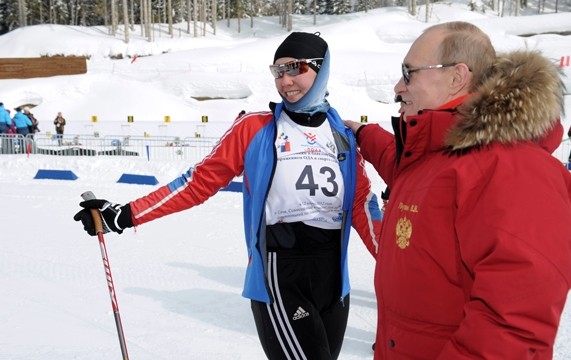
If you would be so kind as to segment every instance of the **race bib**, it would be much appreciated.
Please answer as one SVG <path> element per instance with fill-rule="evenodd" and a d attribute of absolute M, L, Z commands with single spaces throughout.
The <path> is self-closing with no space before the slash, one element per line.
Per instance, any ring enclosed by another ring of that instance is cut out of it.
<path fill-rule="evenodd" d="M 266 221 L 268 225 L 283 222 L 287 223 L 300 221 L 309 225 L 325 229 L 340 229 L 342 217 L 342 202 L 344 194 L 344 184 L 337 157 L 337 150 L 330 125 L 326 120 L 320 127 L 306 127 L 295 124 L 288 116 L 283 113 L 277 123 L 278 136 L 276 141 L 277 157 L 276 169 L 266 204 Z"/>

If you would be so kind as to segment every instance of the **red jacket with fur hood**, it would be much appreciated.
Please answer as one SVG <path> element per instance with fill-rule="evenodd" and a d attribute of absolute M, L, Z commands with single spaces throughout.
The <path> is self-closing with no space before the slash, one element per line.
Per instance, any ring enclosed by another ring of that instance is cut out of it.
<path fill-rule="evenodd" d="M 519 359 L 551 359 L 554 341 L 571 281 L 571 176 L 562 163 L 551 155 L 562 139 L 563 129 L 559 119 L 563 104 L 562 85 L 557 68 L 548 60 L 536 52 L 515 52 L 498 57 L 497 71 L 457 109 L 426 110 L 407 118 L 406 124 L 400 119 L 394 119 L 395 136 L 375 124 L 367 125 L 358 132 L 362 154 L 377 170 L 391 190 L 391 199 L 384 215 L 375 279 L 378 302 L 378 329 L 374 359 Z M 402 126 L 406 126 L 406 140 L 402 135 Z"/>

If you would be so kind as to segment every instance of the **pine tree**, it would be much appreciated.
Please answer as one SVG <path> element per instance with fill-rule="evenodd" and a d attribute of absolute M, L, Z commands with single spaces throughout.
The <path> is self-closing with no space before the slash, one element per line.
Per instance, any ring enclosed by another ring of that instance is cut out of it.
<path fill-rule="evenodd" d="M 336 3 L 337 3 L 336 7 L 336 11 L 333 13 L 336 15 L 347 14 L 352 12 L 350 0 L 337 0 Z"/>
<path fill-rule="evenodd" d="M 307 7 L 304 0 L 293 0 L 292 9 L 292 14 L 306 14 L 307 12 Z"/>
<path fill-rule="evenodd" d="M 324 15 L 322 14 L 327 14 L 328 8 L 329 8 L 328 4 L 332 1 L 330 0 L 317 0 L 317 14 Z"/>

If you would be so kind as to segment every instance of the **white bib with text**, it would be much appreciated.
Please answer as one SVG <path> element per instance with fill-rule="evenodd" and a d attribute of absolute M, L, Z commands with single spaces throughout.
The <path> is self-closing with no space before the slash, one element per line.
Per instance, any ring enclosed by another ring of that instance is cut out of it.
<path fill-rule="evenodd" d="M 266 204 L 266 223 L 270 225 L 282 222 L 290 223 L 300 221 L 308 225 L 326 229 L 340 229 L 342 217 L 342 202 L 344 195 L 344 184 L 337 157 L 337 150 L 329 122 L 325 121 L 320 127 L 306 127 L 295 124 L 283 111 L 277 123 L 277 138 L 276 142 L 277 156 L 276 168 Z"/>

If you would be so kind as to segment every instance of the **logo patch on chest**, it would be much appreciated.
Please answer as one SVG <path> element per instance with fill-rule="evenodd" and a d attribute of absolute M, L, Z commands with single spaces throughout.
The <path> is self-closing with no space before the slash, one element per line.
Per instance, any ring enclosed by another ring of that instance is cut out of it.
<path fill-rule="evenodd" d="M 400 249 L 404 249 L 410 245 L 410 240 L 412 233 L 412 224 L 410 220 L 405 217 L 401 217 L 397 222 L 395 231 L 396 233 L 396 244 Z"/>

